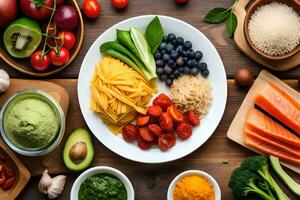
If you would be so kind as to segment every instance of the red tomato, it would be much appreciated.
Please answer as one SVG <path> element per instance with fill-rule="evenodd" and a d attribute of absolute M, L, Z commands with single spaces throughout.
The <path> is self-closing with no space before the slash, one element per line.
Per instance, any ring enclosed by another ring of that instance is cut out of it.
<path fill-rule="evenodd" d="M 166 108 L 172 105 L 173 103 L 170 98 L 166 95 L 162 93 L 156 97 L 153 101 L 153 104 L 162 107 L 163 111 L 164 110 L 168 109 Z"/>
<path fill-rule="evenodd" d="M 52 10 L 48 8 L 54 8 L 54 1 L 52 0 L 32 1 L 34 0 L 20 0 L 20 4 L 22 12 L 27 16 L 33 19 L 38 20 L 42 20 L 46 19 L 51 15 L 52 11 Z"/>
<path fill-rule="evenodd" d="M 146 141 L 149 142 L 153 141 L 154 139 L 153 135 L 151 134 L 148 128 L 149 127 L 143 127 L 139 128 L 139 133 L 142 138 Z"/>
<path fill-rule="evenodd" d="M 112 0 L 112 5 L 117 8 L 122 9 L 120 8 L 125 8 L 128 4 L 128 0 Z"/>
<path fill-rule="evenodd" d="M 183 120 L 183 115 L 173 104 L 171 107 L 170 105 L 167 109 L 167 112 L 170 117 L 171 117 L 173 121 L 178 122 L 184 121 Z"/>
<path fill-rule="evenodd" d="M 57 7 L 63 4 L 64 2 L 64 0 L 56 0 L 56 7 Z"/>
<path fill-rule="evenodd" d="M 159 124 L 162 129 L 168 132 L 171 132 L 173 129 L 173 122 L 170 116 L 165 112 L 166 113 L 162 113 L 159 119 Z"/>
<path fill-rule="evenodd" d="M 192 135 L 192 127 L 189 123 L 183 122 L 181 122 L 177 125 L 176 130 L 176 131 L 179 137 L 184 140 L 188 138 Z"/>
<path fill-rule="evenodd" d="M 15 181 L 15 177 L 16 179 L 15 175 L 14 177 L 12 177 L 8 179 L 3 182 L 2 187 L 5 191 L 6 190 L 10 189 L 13 185 Z"/>
<path fill-rule="evenodd" d="M 142 150 L 146 150 L 150 148 L 151 147 L 153 143 L 152 142 L 148 142 L 143 139 L 139 134 L 137 138 L 137 143 L 138 147 L 142 149 Z"/>
<path fill-rule="evenodd" d="M 69 59 L 69 52 L 66 48 L 62 47 L 58 49 L 58 52 L 57 52 L 53 49 L 51 50 L 49 54 L 50 56 L 51 63 L 56 66 L 61 66 L 67 63 Z"/>
<path fill-rule="evenodd" d="M 31 65 L 33 69 L 39 72 L 43 72 L 47 70 L 49 68 L 51 61 L 50 63 L 50 58 L 47 54 L 42 57 L 42 50 L 39 50 L 37 51 L 31 55 L 31 60 L 30 58 Z"/>
<path fill-rule="evenodd" d="M 0 27 L 5 27 L 7 25 L 17 17 L 18 9 L 18 7 L 17 0 L 0 0 Z"/>
<path fill-rule="evenodd" d="M 152 105 L 148 107 L 147 112 L 150 116 L 155 118 L 160 116 L 162 113 L 162 108 L 160 106 L 156 105 Z"/>
<path fill-rule="evenodd" d="M 144 126 L 149 122 L 150 118 L 151 117 L 147 115 L 143 115 L 139 114 L 140 115 L 137 115 L 135 119 L 136 123 L 136 125 L 140 126 Z"/>
<path fill-rule="evenodd" d="M 83 5 L 82 7 L 85 14 L 88 18 L 97 18 L 99 16 L 100 10 L 100 5 L 98 1 L 96 0 L 84 0 Z"/>
<path fill-rule="evenodd" d="M 180 4 L 184 4 L 188 3 L 188 0 L 175 0 L 176 3 Z"/>
<path fill-rule="evenodd" d="M 71 50 L 74 46 L 76 42 L 76 38 L 74 34 L 72 32 L 68 31 L 61 31 L 63 32 L 59 32 L 57 37 L 60 38 L 60 43 L 64 44 L 62 46 L 69 50 Z"/>
<path fill-rule="evenodd" d="M 159 147 L 163 150 L 165 150 L 169 149 L 174 146 L 176 142 L 176 138 L 175 134 L 171 133 L 167 133 L 165 134 L 161 134 L 158 139 L 158 143 Z"/>
<path fill-rule="evenodd" d="M 148 128 L 152 134 L 153 135 L 157 137 L 159 137 L 160 134 L 162 134 L 162 130 L 160 126 L 156 124 L 152 124 L 148 125 Z"/>
<path fill-rule="evenodd" d="M 198 115 L 193 111 L 189 111 L 185 113 L 185 117 L 188 123 L 192 125 L 192 126 L 196 126 L 200 124 L 200 120 Z"/>
<path fill-rule="evenodd" d="M 138 129 L 135 125 L 131 124 L 129 124 L 125 125 L 122 129 L 122 134 L 123 138 L 125 141 L 130 142 L 136 140 L 138 135 Z"/>

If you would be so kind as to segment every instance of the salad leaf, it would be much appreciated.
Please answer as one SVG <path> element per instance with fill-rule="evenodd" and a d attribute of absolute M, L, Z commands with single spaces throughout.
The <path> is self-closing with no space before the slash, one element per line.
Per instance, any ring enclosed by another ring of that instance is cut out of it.
<path fill-rule="evenodd" d="M 150 47 L 152 53 L 154 54 L 159 46 L 163 39 L 163 35 L 164 35 L 163 29 L 160 22 L 159 18 L 156 16 L 148 25 L 145 32 L 145 36 L 148 43 Z"/>
<path fill-rule="evenodd" d="M 237 17 L 231 12 L 230 16 L 229 17 L 226 22 L 227 31 L 227 35 L 230 37 L 232 37 L 234 33 L 237 26 Z"/>
<path fill-rule="evenodd" d="M 224 21 L 229 17 L 231 13 L 231 9 L 219 8 L 214 8 L 213 10 L 209 11 L 209 13 L 205 16 L 204 21 L 204 22 L 209 23 L 216 24 L 220 23 Z"/>
<path fill-rule="evenodd" d="M 117 39 L 119 42 L 120 43 L 124 46 L 128 48 L 136 57 L 140 59 L 140 55 L 135 46 L 133 42 L 129 31 L 123 30 L 121 30 L 117 29 Z"/>
<path fill-rule="evenodd" d="M 134 44 L 136 48 L 139 53 L 141 61 L 144 63 L 146 69 L 149 73 L 150 75 L 150 79 L 156 78 L 156 64 L 152 53 L 146 39 L 142 33 L 137 29 L 133 27 L 131 27 L 130 32 L 131 37 Z"/>

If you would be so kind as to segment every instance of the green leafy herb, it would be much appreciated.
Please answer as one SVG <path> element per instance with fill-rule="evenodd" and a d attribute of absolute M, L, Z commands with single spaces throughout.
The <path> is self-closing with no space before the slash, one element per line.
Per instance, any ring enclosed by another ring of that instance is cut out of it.
<path fill-rule="evenodd" d="M 145 32 L 145 37 L 150 47 L 152 53 L 156 53 L 155 52 L 159 46 L 162 41 L 164 33 L 159 18 L 156 16 L 148 25 Z"/>
<path fill-rule="evenodd" d="M 226 22 L 227 32 L 228 37 L 232 37 L 237 26 L 237 20 L 236 16 L 232 13 L 231 13 Z"/>
<path fill-rule="evenodd" d="M 204 22 L 208 23 L 217 24 L 222 22 L 226 20 L 230 14 L 230 10 L 223 8 L 216 8 L 210 11 L 209 12 L 205 17 L 204 20 Z"/>
<path fill-rule="evenodd" d="M 223 22 L 226 20 L 227 35 L 230 37 L 232 37 L 234 33 L 237 26 L 237 18 L 233 12 L 233 10 L 238 1 L 239 0 L 235 0 L 233 5 L 229 8 L 228 9 L 224 8 L 220 8 L 220 7 L 212 9 L 205 17 L 204 20 L 204 22 L 214 24 L 218 24 Z"/>

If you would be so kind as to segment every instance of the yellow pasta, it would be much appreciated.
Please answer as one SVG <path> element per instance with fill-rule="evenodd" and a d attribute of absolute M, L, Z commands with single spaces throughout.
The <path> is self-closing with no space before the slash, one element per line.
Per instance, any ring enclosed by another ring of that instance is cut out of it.
<path fill-rule="evenodd" d="M 134 120 L 135 116 L 139 113 L 146 114 L 145 107 L 151 98 L 155 88 L 155 86 L 146 81 L 142 76 L 133 69 L 121 61 L 111 57 L 104 57 L 104 59 L 97 63 L 95 72 L 91 82 L 91 98 L 90 107 L 92 111 L 98 113 L 104 123 L 106 123 L 111 131 L 116 134 L 121 132 L 122 126 Z"/>

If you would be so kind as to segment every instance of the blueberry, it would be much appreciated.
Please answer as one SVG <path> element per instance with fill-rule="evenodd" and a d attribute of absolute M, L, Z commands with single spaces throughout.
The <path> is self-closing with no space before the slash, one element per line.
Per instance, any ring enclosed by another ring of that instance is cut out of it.
<path fill-rule="evenodd" d="M 207 77 L 209 75 L 209 71 L 210 70 L 206 69 L 202 71 L 201 72 L 202 76 Z"/>
<path fill-rule="evenodd" d="M 165 74 L 163 74 L 160 76 L 159 77 L 161 81 L 165 81 L 167 79 L 167 75 Z"/>
<path fill-rule="evenodd" d="M 160 52 L 156 52 L 154 55 L 154 59 L 157 60 L 161 58 L 161 56 Z"/>
<path fill-rule="evenodd" d="M 178 66 L 183 66 L 184 64 L 183 58 L 182 57 L 178 57 L 180 58 L 177 58 L 176 63 Z"/>
<path fill-rule="evenodd" d="M 168 35 L 164 35 L 163 37 L 163 41 L 167 43 L 169 40 L 168 39 Z"/>
<path fill-rule="evenodd" d="M 186 51 L 187 53 L 187 57 L 191 59 L 195 58 L 194 57 L 194 51 L 191 49 L 190 49 Z"/>
<path fill-rule="evenodd" d="M 178 54 L 177 52 L 173 50 L 170 55 L 171 59 L 173 59 L 175 62 L 176 58 L 177 60 Z"/>
<path fill-rule="evenodd" d="M 189 74 L 190 72 L 190 68 L 187 66 L 185 66 L 184 68 L 184 72 L 183 70 L 184 74 Z"/>
<path fill-rule="evenodd" d="M 170 60 L 170 55 L 166 53 L 165 54 L 164 53 L 162 57 L 163 61 L 168 62 L 169 58 Z"/>
<path fill-rule="evenodd" d="M 207 64 L 203 62 L 202 62 L 198 64 L 198 68 L 202 71 L 207 70 Z"/>
<path fill-rule="evenodd" d="M 172 80 L 176 79 L 175 78 L 175 74 L 173 73 L 169 75 L 168 78 Z"/>
<path fill-rule="evenodd" d="M 199 73 L 198 68 L 194 67 L 193 67 L 190 72 L 191 74 L 195 76 L 196 75 Z"/>
<path fill-rule="evenodd" d="M 173 73 L 176 79 L 180 74 L 180 70 L 181 68 L 177 69 L 175 69 Z M 182 69 L 183 69 L 183 68 L 182 67 Z"/>
<path fill-rule="evenodd" d="M 170 51 L 174 50 L 174 45 L 170 43 L 168 43 L 166 47 L 166 49 L 168 52 L 172 52 Z"/>
<path fill-rule="evenodd" d="M 193 61 L 193 65 L 192 66 L 197 68 L 199 63 L 194 59 Z"/>
<path fill-rule="evenodd" d="M 198 62 L 199 61 L 202 59 L 203 55 L 204 54 L 200 51 L 196 51 L 195 54 L 195 58 Z"/>
<path fill-rule="evenodd" d="M 173 69 L 169 66 L 167 64 L 164 68 L 164 73 L 168 75 L 172 73 L 173 71 Z"/>
<path fill-rule="evenodd" d="M 179 67 L 178 70 L 181 74 L 182 73 L 184 72 L 184 67 Z"/>
<path fill-rule="evenodd" d="M 164 69 L 162 67 L 158 67 L 156 70 L 156 72 L 158 75 L 162 75 L 164 73 Z"/>
<path fill-rule="evenodd" d="M 164 67 L 164 61 L 160 59 L 159 58 L 156 62 L 156 65 L 159 67 Z"/>
<path fill-rule="evenodd" d="M 171 32 L 168 36 L 168 40 L 171 41 L 175 39 L 177 37 L 173 34 Z"/>
<path fill-rule="evenodd" d="M 184 43 L 184 39 L 182 37 L 178 37 L 177 36 L 176 41 L 178 45 L 182 45 Z"/>
<path fill-rule="evenodd" d="M 187 57 L 187 52 L 184 50 L 183 49 L 182 54 L 184 57 Z"/>
<path fill-rule="evenodd" d="M 169 59 L 168 64 L 168 65 L 172 67 L 173 66 L 175 62 L 171 59 Z"/>
<path fill-rule="evenodd" d="M 194 66 L 193 65 L 193 61 L 192 60 L 188 60 L 187 62 L 187 66 L 190 67 Z"/>
<path fill-rule="evenodd" d="M 159 47 L 159 49 L 160 51 L 165 50 L 165 49 L 167 45 L 167 43 L 166 42 L 162 42 Z"/>
<path fill-rule="evenodd" d="M 171 41 L 171 44 L 175 45 L 176 47 L 177 43 L 176 39 L 175 39 Z"/>
<path fill-rule="evenodd" d="M 160 52 L 161 56 L 162 55 L 166 53 L 167 53 L 166 49 L 162 50 Z"/>
<path fill-rule="evenodd" d="M 189 41 L 185 41 L 183 45 L 184 49 L 191 49 L 192 47 L 192 43 Z"/>
<path fill-rule="evenodd" d="M 183 52 L 183 46 L 182 45 L 178 45 L 175 50 L 177 53 L 182 54 Z"/>
<path fill-rule="evenodd" d="M 170 87 L 171 85 L 172 87 L 173 82 L 174 81 L 170 79 L 166 79 L 165 81 L 166 85 Z"/>

